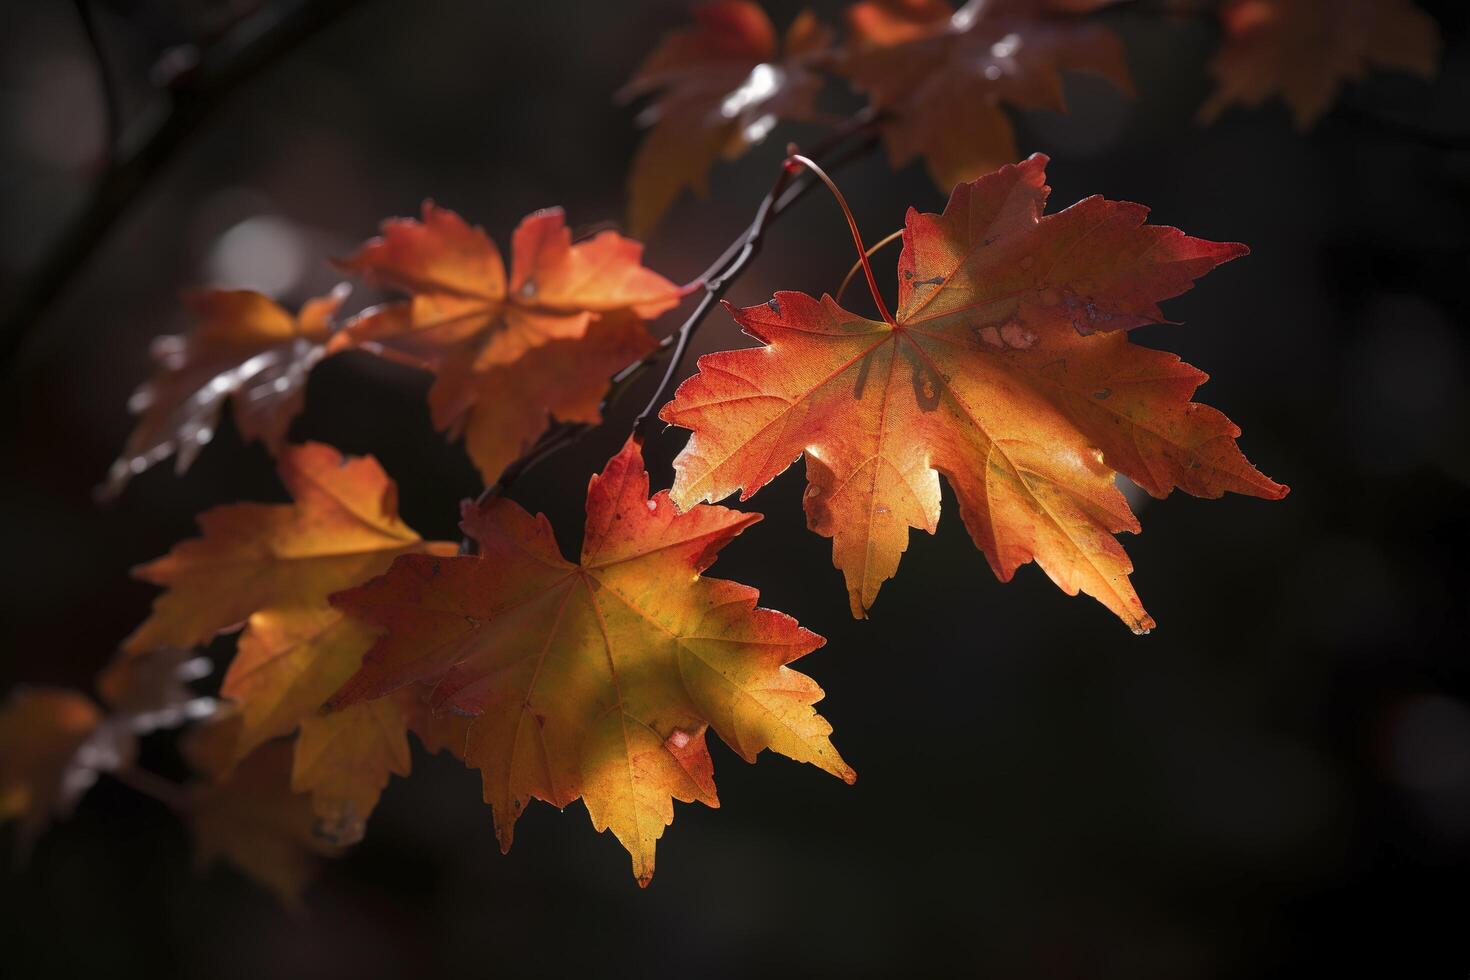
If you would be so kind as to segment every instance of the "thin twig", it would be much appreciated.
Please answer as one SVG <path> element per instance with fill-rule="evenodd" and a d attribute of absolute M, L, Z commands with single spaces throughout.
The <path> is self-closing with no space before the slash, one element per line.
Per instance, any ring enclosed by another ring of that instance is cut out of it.
<path fill-rule="evenodd" d="M 186 788 L 149 770 L 134 765 L 112 770 L 107 770 L 107 774 L 132 789 L 159 802 L 177 812 L 184 812 L 190 807 L 189 796 Z"/>
<path fill-rule="evenodd" d="M 120 100 L 120 92 L 110 59 L 105 49 L 92 7 L 92 0 L 73 0 L 86 39 L 91 49 L 97 67 L 98 83 L 104 103 L 106 151 L 108 160 L 112 161 L 117 153 L 123 130 L 122 108 Z"/>
<path fill-rule="evenodd" d="M 758 205 L 755 218 L 695 282 L 703 283 L 703 296 L 676 332 L 664 337 L 651 353 L 614 374 L 598 412 L 603 417 L 642 375 L 672 351 L 673 355 L 657 390 L 634 422 L 633 433 L 639 438 L 661 405 L 693 337 L 723 295 L 759 252 L 766 233 L 775 219 L 820 184 L 814 176 L 788 168 L 785 163 L 773 187 Z M 523 474 L 567 446 L 572 445 L 596 426 L 585 422 L 556 422 L 521 456 L 505 468 L 500 477 L 480 494 L 475 503 L 478 508 L 504 493 Z M 810 148 L 811 157 L 834 154 L 825 166 L 833 171 L 868 153 L 876 145 L 880 114 L 870 107 L 855 114 L 848 121 Z M 461 554 L 474 554 L 477 545 L 468 536 L 461 541 Z"/>
<path fill-rule="evenodd" d="M 793 171 L 783 166 L 773 187 L 761 201 L 755 218 L 742 237 L 731 259 L 719 265 L 718 270 L 704 275 L 704 293 L 694 310 L 675 334 L 673 352 L 661 382 L 633 423 L 632 434 L 640 440 L 644 437 L 650 419 L 656 415 L 676 377 L 693 336 L 715 305 L 758 252 L 763 242 L 765 231 L 774 215 L 775 206 L 792 179 Z"/>
<path fill-rule="evenodd" d="M 172 158 L 188 137 L 233 91 L 363 0 L 279 0 L 240 21 L 200 55 L 197 62 L 175 74 L 153 105 L 115 143 L 112 159 L 87 200 L 19 291 L 0 323 L 0 364 L 11 360 L 52 303 L 87 262 L 119 218 L 149 185 L 152 179 Z"/>
<path fill-rule="evenodd" d="M 840 303 L 847 288 L 858 271 L 864 267 L 863 259 L 859 259 L 852 264 L 833 297 L 836 302 Z M 887 245 L 902 238 L 905 229 L 901 228 L 886 236 L 867 249 L 864 256 L 869 259 L 880 250 Z"/>
<path fill-rule="evenodd" d="M 865 244 L 855 218 L 842 191 L 820 165 L 809 157 L 791 152 L 786 161 L 787 168 L 793 170 L 804 167 L 816 175 L 833 195 L 842 212 L 847 223 L 874 302 L 884 321 L 891 325 L 895 323 L 878 286 L 871 265 L 869 251 Z"/>

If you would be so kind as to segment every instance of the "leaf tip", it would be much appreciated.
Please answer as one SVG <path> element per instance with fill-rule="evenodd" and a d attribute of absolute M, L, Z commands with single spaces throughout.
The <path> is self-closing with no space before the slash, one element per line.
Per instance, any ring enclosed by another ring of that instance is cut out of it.
<path fill-rule="evenodd" d="M 1251 249 L 1246 244 L 1237 242 L 1220 243 L 1220 264 L 1251 255 Z"/>

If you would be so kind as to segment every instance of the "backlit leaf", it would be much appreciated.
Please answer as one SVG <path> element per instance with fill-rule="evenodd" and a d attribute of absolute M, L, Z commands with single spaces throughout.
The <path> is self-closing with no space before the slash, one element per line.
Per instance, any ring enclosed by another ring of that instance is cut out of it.
<path fill-rule="evenodd" d="M 24 687 L 14 690 L 0 709 L 0 823 L 17 820 L 17 848 L 23 856 L 53 818 L 67 815 L 79 797 L 94 783 L 97 767 L 83 757 L 85 747 L 98 731 L 104 716 L 95 703 L 81 693 L 59 688 Z"/>
<path fill-rule="evenodd" d="M 1211 498 L 1228 491 L 1278 499 L 1287 491 L 1251 468 L 1235 444 L 1238 429 L 1218 412 L 1188 400 L 1205 376 L 1171 355 L 1134 345 L 1123 331 L 1163 319 L 1156 303 L 1190 289 L 1193 279 L 1248 250 L 1188 237 L 1176 229 L 1145 225 L 1146 208 L 1093 197 L 1045 218 L 1045 157 L 1035 157 L 956 188 L 943 215 L 908 213 L 901 258 L 896 324 L 874 321 L 800 293 L 782 292 L 767 304 L 730 311 L 764 347 L 704 356 L 660 417 L 694 432 L 678 459 L 671 497 L 681 508 L 757 491 L 804 453 L 809 484 L 805 504 L 810 528 L 833 539 L 835 565 L 845 574 L 853 615 L 864 616 L 905 551 L 910 527 L 934 532 L 939 517 L 941 472 L 952 486 L 968 531 L 1002 581 L 1034 559 L 1064 592 L 1092 594 L 1138 633 L 1154 627 L 1127 578 L 1133 567 L 1113 535 L 1139 527 L 1113 477 L 1118 470 L 1159 497 L 1176 487 Z"/>
<path fill-rule="evenodd" d="M 189 647 L 206 643 L 218 633 L 243 623 L 251 614 L 264 609 L 323 606 L 328 595 L 384 571 L 397 554 L 419 551 L 453 552 L 454 545 L 426 543 L 398 517 L 396 488 L 372 457 L 347 458 L 330 446 L 310 443 L 285 450 L 278 459 L 278 471 L 295 503 L 287 505 L 244 503 L 219 506 L 199 516 L 202 537 L 182 542 L 163 557 L 135 569 L 135 576 L 168 589 L 154 603 L 152 615 L 125 641 L 124 650 L 136 654 L 164 646 Z"/>
<path fill-rule="evenodd" d="M 425 201 L 421 221 L 403 218 L 385 221 L 381 234 L 340 265 L 372 282 L 411 294 L 405 305 L 380 308 L 359 317 L 334 341 L 334 349 L 369 345 L 394 351 L 437 370 L 446 356 L 461 356 L 465 341 L 475 341 L 471 362 L 476 370 L 514 363 L 530 349 L 558 340 L 581 338 L 592 321 L 603 314 L 630 312 L 644 319 L 655 317 L 678 302 L 678 287 L 642 265 L 640 244 L 608 230 L 574 245 L 561 208 L 548 208 L 525 217 L 513 234 L 509 276 L 496 246 L 481 228 L 468 225 L 459 215 Z"/>
<path fill-rule="evenodd" d="M 897 168 L 922 155 L 935 182 L 946 191 L 962 181 L 974 179 L 1018 158 L 1014 130 L 1004 106 L 1065 111 L 1061 73 L 1069 71 L 1090 72 L 1110 81 L 1127 94 L 1132 87 L 1120 41 L 1109 29 L 1083 16 L 1120 0 L 972 0 L 957 11 L 943 0 L 865 0 L 848 8 L 851 49 L 841 68 L 886 116 L 883 131 L 892 164 Z"/>
<path fill-rule="evenodd" d="M 296 745 L 295 789 L 309 793 L 319 835 L 336 843 L 351 843 L 361 838 L 364 824 L 391 773 L 406 774 L 409 766 L 403 721 L 393 704 L 365 705 L 354 716 L 322 718 L 320 705 L 358 668 L 372 633 L 326 604 L 330 593 L 361 583 L 386 569 L 396 556 L 409 553 L 454 554 L 459 545 L 424 541 L 398 517 L 396 488 L 372 457 L 350 458 L 325 445 L 308 444 L 287 449 L 279 457 L 280 474 L 295 502 L 281 505 L 237 504 L 216 508 L 200 516 L 203 537 L 177 545 L 168 555 L 139 569 L 138 575 L 169 590 L 156 601 L 153 614 L 124 645 L 135 657 L 160 646 L 204 643 L 220 632 L 247 622 L 220 692 L 239 706 L 232 760 L 245 759 L 270 740 L 302 730 Z"/>
<path fill-rule="evenodd" d="M 1220 14 L 1225 34 L 1223 45 L 1209 66 L 1218 86 L 1199 114 L 1204 121 L 1213 121 L 1227 106 L 1237 103 L 1255 107 L 1278 95 L 1287 103 L 1299 128 L 1308 128 L 1329 110 L 1344 82 L 1365 78 L 1370 69 L 1404 71 L 1427 79 L 1435 74 L 1442 44 L 1438 23 L 1410 0 L 1226 0 Z"/>
<path fill-rule="evenodd" d="M 704 733 L 710 728 L 748 762 L 766 747 L 849 780 L 855 777 L 828 740 L 830 725 L 810 707 L 823 696 L 815 682 L 785 666 L 824 642 L 781 613 L 756 607 L 756 590 L 700 575 L 724 545 L 760 517 L 706 505 L 679 515 L 663 491 L 650 498 L 640 450 L 631 440 L 589 484 L 586 529 L 580 565 L 562 559 L 547 521 L 499 498 L 482 511 L 467 504 L 463 529 L 479 543 L 479 555 L 458 557 L 404 556 L 383 576 L 332 600 L 347 612 L 385 631 L 334 702 L 350 706 L 417 682 L 432 681 L 434 706 L 479 715 L 468 728 L 466 760 L 479 769 L 503 847 L 510 847 L 515 820 L 532 797 L 563 807 L 582 797 L 597 830 L 611 829 L 632 856 L 634 874 L 643 885 L 653 876 L 655 843 L 673 817 L 672 800 L 718 805 Z"/>
<path fill-rule="evenodd" d="M 812 116 L 823 79 L 813 69 L 814 60 L 825 55 L 832 38 L 808 10 L 790 24 L 778 55 L 775 28 L 759 4 L 742 0 L 716 0 L 694 6 L 695 25 L 668 33 L 619 94 L 624 100 L 656 92 L 656 99 L 639 117 L 649 129 L 634 159 L 629 178 L 629 227 L 635 235 L 645 237 L 686 187 L 701 196 L 707 195 L 709 170 L 718 159 L 734 159 L 765 139 L 778 120 L 805 120 Z"/>
<path fill-rule="evenodd" d="M 344 284 L 329 295 L 308 301 L 295 316 L 264 295 L 250 290 L 202 290 L 185 294 L 185 303 L 201 322 L 189 335 L 157 337 L 151 351 L 158 368 L 151 379 L 136 390 L 129 402 L 130 411 L 142 416 L 97 494 L 104 499 L 117 496 L 132 477 L 173 454 L 177 473 L 184 473 L 215 433 L 225 400 L 232 398 L 236 425 L 244 439 L 262 441 L 272 453 L 278 453 L 285 443 L 290 424 L 303 405 L 305 383 L 313 366 L 324 356 L 333 317 L 348 294 Z"/>

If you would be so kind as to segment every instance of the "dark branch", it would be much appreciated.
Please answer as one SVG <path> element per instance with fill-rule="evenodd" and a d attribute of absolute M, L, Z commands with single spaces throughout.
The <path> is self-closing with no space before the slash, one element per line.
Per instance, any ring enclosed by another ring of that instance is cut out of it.
<path fill-rule="evenodd" d="M 78 214 L 72 219 L 31 276 L 23 284 L 0 324 L 0 364 L 11 360 L 51 304 L 87 262 L 116 222 L 195 130 L 230 93 L 357 4 L 361 0 L 280 0 L 243 19 L 170 79 L 156 101 L 113 145 L 111 161 Z"/>
<path fill-rule="evenodd" d="M 184 813 L 190 809 L 191 803 L 187 787 L 135 765 L 131 765 L 113 770 L 107 770 L 106 774 L 133 790 L 162 804 L 177 813 Z"/>
<path fill-rule="evenodd" d="M 119 87 L 96 21 L 92 6 L 92 0 L 73 0 L 85 36 L 96 63 L 99 87 L 103 98 L 105 117 L 105 135 L 108 159 L 112 159 L 117 152 L 123 128 L 122 110 Z"/>
<path fill-rule="evenodd" d="M 797 173 L 784 165 L 774 185 L 758 206 L 753 221 L 696 280 L 704 283 L 700 302 L 676 331 L 663 339 L 652 353 L 615 374 L 599 410 L 603 416 L 647 370 L 673 352 L 660 384 L 633 424 L 633 435 L 641 439 L 671 388 L 691 340 L 718 301 L 758 253 L 773 221 L 820 184 L 809 172 Z M 524 473 L 567 446 L 572 445 L 595 426 L 582 422 L 555 422 L 528 451 L 507 467 L 496 482 L 487 487 L 475 501 L 480 507 L 504 493 Z M 832 154 L 825 168 L 835 170 L 870 151 L 876 144 L 880 116 L 870 108 L 860 111 L 810 149 L 809 155 L 818 158 Z M 461 553 L 474 553 L 475 543 L 467 536 L 461 542 Z"/>

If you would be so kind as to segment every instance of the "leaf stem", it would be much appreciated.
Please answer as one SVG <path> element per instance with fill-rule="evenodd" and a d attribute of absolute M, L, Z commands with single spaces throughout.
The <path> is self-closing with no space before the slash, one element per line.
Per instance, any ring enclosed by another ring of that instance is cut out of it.
<path fill-rule="evenodd" d="M 786 168 L 791 171 L 801 166 L 815 174 L 827 187 L 836 199 L 845 217 L 874 302 L 884 321 L 891 325 L 896 323 L 885 302 L 877 285 L 869 258 L 870 252 L 865 246 L 855 218 L 841 190 L 820 165 L 808 157 L 797 153 L 792 153 L 787 157 Z"/>
<path fill-rule="evenodd" d="M 104 104 L 106 151 L 108 161 L 112 161 L 118 152 L 120 140 L 123 130 L 123 120 L 119 89 L 115 75 L 98 27 L 92 5 L 93 0 L 74 0 L 74 5 L 85 37 L 96 63 L 98 82 Z"/>
<path fill-rule="evenodd" d="M 791 181 L 794 173 L 783 166 L 772 188 L 761 201 L 753 221 L 736 245 L 732 244 L 704 276 L 704 293 L 694 310 L 676 333 L 673 351 L 661 382 L 632 424 L 633 436 L 641 441 L 651 420 L 655 417 L 676 377 L 693 335 L 728 288 L 760 250 L 766 229 L 774 215 L 776 204 Z"/>
<path fill-rule="evenodd" d="M 840 303 L 846 289 L 863 264 L 860 260 L 853 263 L 844 277 L 834 297 L 835 301 Z M 866 256 L 870 258 L 885 246 L 902 237 L 904 231 L 901 227 L 867 249 Z"/>
<path fill-rule="evenodd" d="M 107 771 L 107 773 L 120 783 L 141 794 L 157 801 L 176 812 L 183 812 L 188 810 L 190 806 L 189 796 L 186 788 L 149 770 L 134 765 Z"/>

